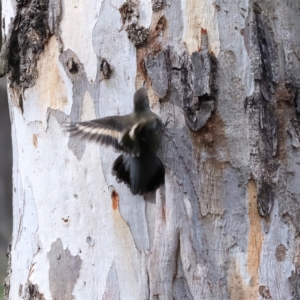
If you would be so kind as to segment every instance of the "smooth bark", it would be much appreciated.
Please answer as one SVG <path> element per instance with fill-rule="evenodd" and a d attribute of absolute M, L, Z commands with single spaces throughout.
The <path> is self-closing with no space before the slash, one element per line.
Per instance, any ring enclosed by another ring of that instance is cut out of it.
<path fill-rule="evenodd" d="M 10 271 L 6 287 L 7 299 L 251 299 L 296 299 L 300 298 L 299 279 L 300 143 L 299 139 L 300 87 L 300 49 L 300 1 L 265 0 L 255 3 L 251 1 L 151 1 L 128 2 L 108 0 L 64 1 L 19 1 L 18 5 L 12 0 L 3 2 L 5 45 L 2 55 L 7 58 L 13 146 L 14 223 Z M 170 120 L 165 130 L 159 155 L 166 168 L 166 185 L 149 197 L 132 196 L 126 186 L 116 182 L 110 171 L 117 154 L 110 149 L 105 149 L 70 138 L 63 132 L 61 124 L 65 121 L 72 122 L 131 112 L 133 91 L 143 85 L 147 86 L 152 108 L 165 121 Z"/>

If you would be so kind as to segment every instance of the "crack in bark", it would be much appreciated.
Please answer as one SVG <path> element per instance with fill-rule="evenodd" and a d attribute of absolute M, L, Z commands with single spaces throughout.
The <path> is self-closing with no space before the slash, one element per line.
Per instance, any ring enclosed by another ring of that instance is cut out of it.
<path fill-rule="evenodd" d="M 250 107 L 248 114 L 253 133 L 257 132 L 258 141 L 253 142 L 253 151 L 251 156 L 253 172 L 257 186 L 258 192 L 258 208 L 261 216 L 265 216 L 269 215 L 274 203 L 275 191 L 274 193 L 275 186 L 273 178 L 276 176 L 279 165 L 277 157 L 277 125 L 278 121 L 276 109 L 277 101 L 275 94 L 279 80 L 278 74 L 279 62 L 274 33 L 267 15 L 257 2 L 253 4 L 253 23 L 251 29 L 250 51 L 252 60 L 252 69 L 254 74 L 255 84 L 255 89 L 252 95 L 245 100 L 245 110 Z M 259 127 L 255 123 L 259 119 Z M 258 147 L 260 151 L 254 151 Z"/>

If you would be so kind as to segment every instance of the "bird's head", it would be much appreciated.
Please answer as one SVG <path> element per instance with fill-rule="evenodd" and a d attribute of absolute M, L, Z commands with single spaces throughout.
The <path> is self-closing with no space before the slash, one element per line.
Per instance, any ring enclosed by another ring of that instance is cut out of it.
<path fill-rule="evenodd" d="M 149 104 L 149 100 L 146 89 L 142 88 L 141 88 L 137 90 L 134 95 L 134 111 L 137 112 L 142 112 L 150 109 Z"/>

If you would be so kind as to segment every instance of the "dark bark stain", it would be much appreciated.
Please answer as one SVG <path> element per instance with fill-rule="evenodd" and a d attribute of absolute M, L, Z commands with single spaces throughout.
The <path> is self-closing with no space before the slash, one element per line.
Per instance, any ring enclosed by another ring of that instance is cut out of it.
<path fill-rule="evenodd" d="M 276 43 L 274 35 L 276 20 L 271 2 L 262 1 L 253 5 L 253 12 L 249 12 L 245 26 L 245 45 L 249 54 L 255 81 L 255 92 L 246 100 L 245 107 L 249 118 L 250 132 L 256 132 L 255 148 L 259 151 L 251 154 L 253 165 L 253 173 L 259 190 L 258 203 L 261 215 L 268 215 L 272 207 L 275 195 L 285 201 L 279 201 L 279 210 L 284 220 L 292 223 L 299 233 L 299 204 L 297 200 L 298 196 L 297 192 L 292 191 L 288 188 L 293 182 L 294 163 L 297 158 L 297 151 L 300 146 L 300 117 L 299 113 L 300 101 L 299 97 L 300 79 L 300 63 L 295 53 L 300 35 L 293 35 L 294 27 L 290 28 L 291 35 L 287 34 L 281 44 Z M 290 143 L 289 138 L 294 149 L 288 149 Z M 297 10 L 299 5 L 295 4 Z M 281 193 L 282 189 L 286 193 Z"/>
<path fill-rule="evenodd" d="M 81 258 L 77 255 L 73 257 L 68 249 L 64 250 L 63 248 L 62 241 L 58 238 L 56 242 L 52 243 L 51 248 L 47 256 L 48 256 L 50 268 L 49 273 L 49 281 L 50 291 L 53 299 L 57 299 L 72 300 L 73 298 L 72 293 L 74 286 L 76 282 L 79 277 L 80 270 L 82 262 Z"/>
<path fill-rule="evenodd" d="M 277 100 L 275 94 L 279 81 L 279 62 L 277 45 L 274 38 L 273 26 L 269 19 L 268 15 L 262 9 L 258 3 L 254 3 L 253 8 L 253 19 L 250 27 L 246 27 L 247 31 L 245 35 L 245 43 L 251 58 L 252 69 L 255 81 L 255 88 L 254 92 L 250 97 L 246 98 L 245 107 L 248 112 L 250 123 L 250 127 L 253 132 L 257 132 L 258 141 L 256 147 L 260 150 L 251 154 L 252 164 L 255 171 L 253 171 L 258 190 L 258 207 L 259 211 L 262 216 L 268 216 L 273 206 L 275 195 L 275 186 L 273 178 L 275 177 L 279 167 L 278 154 L 278 116 L 277 112 L 278 98 Z"/>
<path fill-rule="evenodd" d="M 259 286 L 259 294 L 265 299 L 273 299 L 268 288 L 269 287 L 263 286 Z"/>
<path fill-rule="evenodd" d="M 123 4 L 119 9 L 122 18 L 123 26 L 127 32 L 128 38 L 135 46 L 139 46 L 143 44 L 147 39 L 149 34 L 149 29 L 146 28 L 138 24 L 139 17 L 139 13 L 137 8 L 137 4 L 129 0 Z"/>
<path fill-rule="evenodd" d="M 55 34 L 59 42 L 60 49 L 62 49 L 62 44 L 60 39 L 58 30 L 61 13 L 61 0 L 30 0 L 18 0 L 16 6 L 16 14 L 14 19 L 10 25 L 8 37 L 6 37 L 1 51 L 0 57 L 1 61 L 0 66 L 0 77 L 8 72 L 8 79 L 11 86 L 16 94 L 12 99 L 17 99 L 14 104 L 21 108 L 23 112 L 23 101 L 22 94 L 24 89 L 32 87 L 35 83 L 38 76 L 37 64 L 39 57 L 52 34 Z"/>
<path fill-rule="evenodd" d="M 112 207 L 114 211 L 115 210 L 118 209 L 119 203 L 119 193 L 118 195 L 117 191 L 113 190 L 111 194 L 112 203 Z"/>
<path fill-rule="evenodd" d="M 291 291 L 292 300 L 299 300 L 300 298 L 300 266 L 298 265 L 296 265 L 295 268 L 295 270 L 291 272 L 291 276 L 289 278 L 290 287 Z"/>
<path fill-rule="evenodd" d="M 276 247 L 275 254 L 276 260 L 279 262 L 281 262 L 285 260 L 287 248 L 282 244 L 280 244 Z"/>
<path fill-rule="evenodd" d="M 24 0 L 17 2 L 17 10 L 15 18 L 11 26 L 12 26 L 10 36 L 8 50 L 8 58 L 7 56 L 10 71 L 9 78 L 11 84 L 15 85 L 15 87 L 26 88 L 32 87 L 35 83 L 36 79 L 38 76 L 36 65 L 40 54 L 43 51 L 44 47 L 51 35 L 48 24 L 48 8 L 49 0 Z"/>
<path fill-rule="evenodd" d="M 59 56 L 59 61 L 60 61 L 66 73 L 72 82 L 73 84 L 77 81 L 81 80 L 83 82 L 86 76 L 83 64 L 79 61 L 79 59 L 75 53 L 69 49 L 65 51 Z"/>
<path fill-rule="evenodd" d="M 155 12 L 157 12 L 163 8 L 164 4 L 164 0 L 152 0 L 152 10 Z"/>
<path fill-rule="evenodd" d="M 125 30 L 126 30 L 128 37 L 128 38 L 135 46 L 139 46 L 143 44 L 146 40 L 149 34 L 149 29 L 146 28 L 138 24 L 130 24 L 132 25 L 128 25 Z"/>
<path fill-rule="evenodd" d="M 79 63 L 74 60 L 74 58 L 70 58 L 66 63 L 68 69 L 71 74 L 73 74 L 73 75 L 78 73 L 79 69 Z"/>
<path fill-rule="evenodd" d="M 46 300 L 44 296 L 44 295 L 39 292 L 39 288 L 37 284 L 33 284 L 29 281 L 28 281 L 25 286 L 24 290 L 24 294 L 22 297 L 22 299 L 27 300 Z"/>
<path fill-rule="evenodd" d="M 110 65 L 107 61 L 107 60 L 103 58 L 101 63 L 100 66 L 100 70 L 103 74 L 104 79 L 109 79 L 112 73 L 112 70 Z"/>

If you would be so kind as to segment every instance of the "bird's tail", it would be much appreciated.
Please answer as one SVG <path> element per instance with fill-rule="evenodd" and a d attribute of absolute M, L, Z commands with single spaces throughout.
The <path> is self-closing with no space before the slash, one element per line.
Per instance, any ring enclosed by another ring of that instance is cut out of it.
<path fill-rule="evenodd" d="M 132 157 L 121 155 L 116 159 L 113 165 L 112 172 L 117 178 L 118 182 L 123 182 L 128 185 L 133 195 L 137 194 L 142 195 L 156 190 L 159 186 L 164 184 L 165 180 L 165 169 L 160 159 L 153 153 L 147 154 L 145 154 L 138 157 Z"/>

